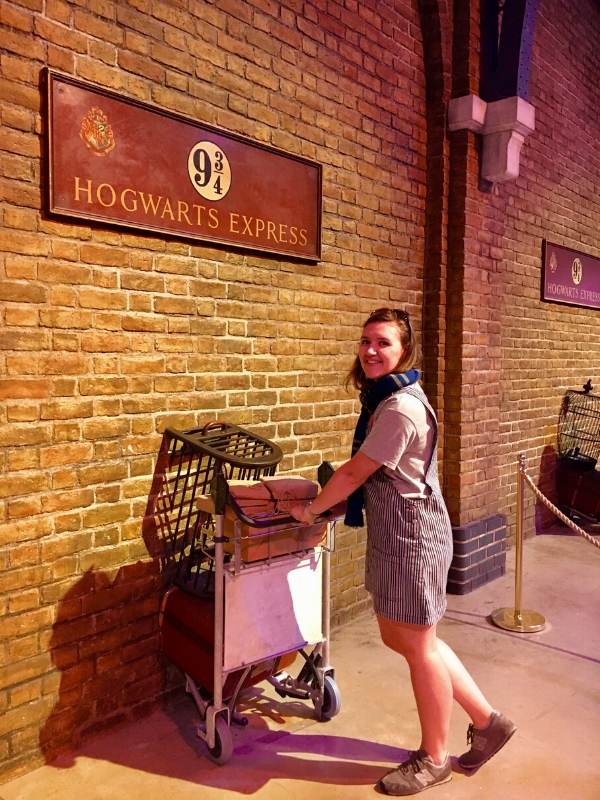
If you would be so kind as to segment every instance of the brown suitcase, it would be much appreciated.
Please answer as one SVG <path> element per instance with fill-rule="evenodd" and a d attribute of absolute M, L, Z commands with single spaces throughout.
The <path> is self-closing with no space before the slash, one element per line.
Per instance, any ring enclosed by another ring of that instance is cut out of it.
<path fill-rule="evenodd" d="M 585 468 L 568 458 L 560 458 L 556 475 L 557 494 L 559 507 L 567 510 L 570 514 L 579 514 L 596 522 L 600 522 L 600 471 L 591 467 Z"/>
<path fill-rule="evenodd" d="M 240 526 L 240 553 L 242 561 L 253 562 L 268 558 L 311 549 L 325 543 L 326 521 L 309 526 L 303 525 L 278 524 L 277 517 L 287 516 L 291 507 L 297 504 L 307 504 L 317 496 L 319 487 L 315 482 L 296 476 L 267 476 L 258 481 L 228 480 L 228 489 L 231 499 L 249 518 L 266 520 L 272 517 L 273 523 L 265 527 L 254 527 L 242 522 Z M 224 545 L 225 552 L 231 554 L 235 551 L 234 535 L 236 522 L 239 518 L 231 505 L 226 505 L 223 533 L 230 539 Z M 211 515 L 215 512 L 212 498 L 208 495 L 198 497 L 198 508 Z"/>
<path fill-rule="evenodd" d="M 161 605 L 160 624 L 163 651 L 167 658 L 189 676 L 212 696 L 214 687 L 214 598 L 191 595 L 178 587 L 173 587 L 166 592 Z M 253 666 L 242 687 L 251 686 L 261 682 L 276 670 L 284 669 L 292 664 L 297 654 L 293 652 L 280 657 L 277 664 L 275 659 Z M 223 699 L 227 700 L 232 696 L 244 670 L 240 669 L 228 675 L 223 688 Z"/>

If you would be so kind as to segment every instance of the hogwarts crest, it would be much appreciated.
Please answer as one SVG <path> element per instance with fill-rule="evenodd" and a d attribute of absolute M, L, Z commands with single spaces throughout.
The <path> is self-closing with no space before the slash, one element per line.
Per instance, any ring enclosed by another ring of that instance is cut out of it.
<path fill-rule="evenodd" d="M 88 112 L 81 122 L 80 133 L 80 137 L 88 148 L 96 155 L 100 156 L 104 156 L 110 152 L 115 146 L 115 142 L 113 132 L 106 115 L 99 107 L 92 107 Z"/>

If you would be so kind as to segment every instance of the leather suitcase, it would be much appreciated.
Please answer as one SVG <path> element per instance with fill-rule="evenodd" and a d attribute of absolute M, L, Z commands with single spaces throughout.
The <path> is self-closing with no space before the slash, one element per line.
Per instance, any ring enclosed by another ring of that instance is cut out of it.
<path fill-rule="evenodd" d="M 191 595 L 178 587 L 173 587 L 167 591 L 163 598 L 160 615 L 160 627 L 163 651 L 167 658 L 209 693 L 213 695 L 214 629 L 214 598 Z M 274 671 L 275 659 L 253 666 L 242 687 L 252 686 L 266 679 Z M 231 697 L 244 670 L 239 670 L 228 675 L 223 688 L 223 699 L 227 700 Z M 284 669 L 292 664 L 297 654 L 293 652 L 280 657 L 277 669 Z"/>
<path fill-rule="evenodd" d="M 268 558 L 312 549 L 325 543 L 327 523 L 323 522 L 308 526 L 299 523 L 282 525 L 277 523 L 277 515 L 286 515 L 294 504 L 310 502 L 318 494 L 318 483 L 300 477 L 299 476 L 268 476 L 258 481 L 228 480 L 229 495 L 249 518 L 265 519 L 273 515 L 273 524 L 267 527 L 252 527 L 242 522 L 240 530 L 241 559 L 246 562 L 254 562 Z M 237 517 L 233 507 L 226 505 L 224 532 L 226 536 L 233 538 Z M 199 508 L 209 514 L 215 513 L 211 496 L 204 495 L 198 498 Z M 224 545 L 225 553 L 234 554 L 234 543 L 232 539 Z"/>

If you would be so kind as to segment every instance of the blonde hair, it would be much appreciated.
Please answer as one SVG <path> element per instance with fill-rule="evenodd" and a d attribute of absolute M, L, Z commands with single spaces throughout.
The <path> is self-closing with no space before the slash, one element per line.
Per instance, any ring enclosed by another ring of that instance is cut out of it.
<path fill-rule="evenodd" d="M 372 311 L 363 326 L 363 330 L 367 325 L 377 322 L 383 322 L 395 324 L 399 331 L 403 352 L 402 357 L 395 370 L 397 372 L 405 372 L 414 366 L 418 357 L 418 349 L 416 340 L 412 330 L 408 313 L 402 310 L 383 307 Z M 357 355 L 345 381 L 347 387 L 351 384 L 361 392 L 367 387 L 368 381 Z"/>

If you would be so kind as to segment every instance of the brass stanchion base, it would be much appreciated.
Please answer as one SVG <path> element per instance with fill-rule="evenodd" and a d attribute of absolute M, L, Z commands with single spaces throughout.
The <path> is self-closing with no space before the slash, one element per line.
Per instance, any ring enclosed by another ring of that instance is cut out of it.
<path fill-rule="evenodd" d="M 492 612 L 490 616 L 492 622 L 497 626 L 507 630 L 526 633 L 531 632 L 538 632 L 544 629 L 545 625 L 545 620 L 544 616 L 537 612 L 528 610 L 522 610 L 519 612 L 514 608 L 499 608 Z"/>

